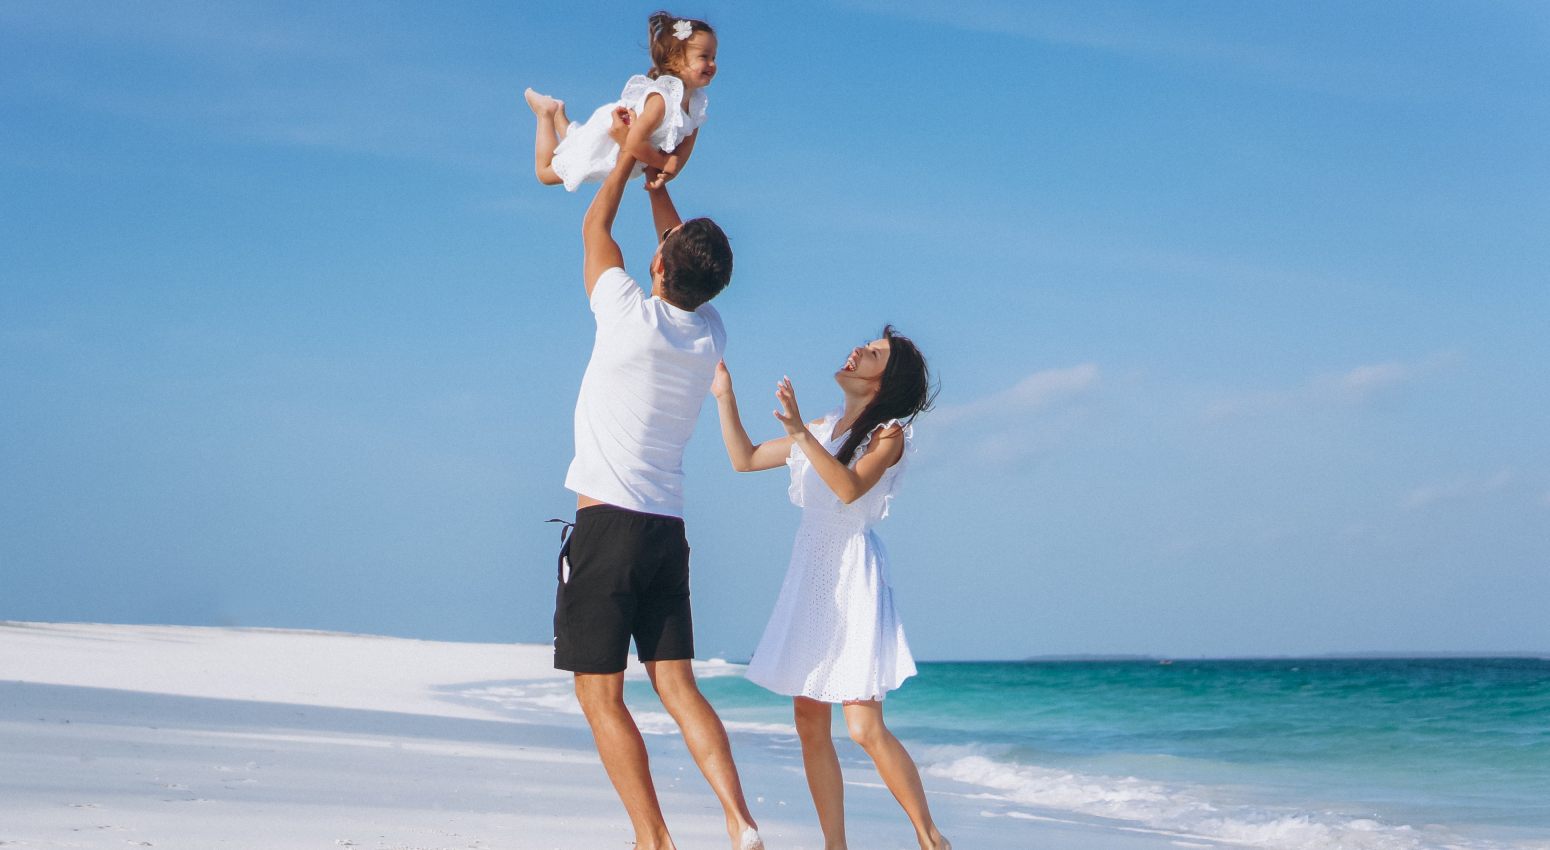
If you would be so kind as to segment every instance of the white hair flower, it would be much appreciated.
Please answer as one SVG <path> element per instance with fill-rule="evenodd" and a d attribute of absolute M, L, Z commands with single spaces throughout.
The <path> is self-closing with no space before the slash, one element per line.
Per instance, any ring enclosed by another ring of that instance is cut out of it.
<path fill-rule="evenodd" d="M 687 20 L 679 20 L 674 23 L 673 33 L 674 37 L 681 41 L 689 39 L 693 32 L 693 23 Z"/>

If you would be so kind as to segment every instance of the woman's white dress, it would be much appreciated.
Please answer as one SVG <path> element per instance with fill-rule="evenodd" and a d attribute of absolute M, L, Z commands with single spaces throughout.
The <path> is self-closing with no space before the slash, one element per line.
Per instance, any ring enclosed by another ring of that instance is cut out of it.
<path fill-rule="evenodd" d="M 609 136 L 613 110 L 622 104 L 639 114 L 649 94 L 662 94 L 665 108 L 663 120 L 650 137 L 652 145 L 667 153 L 672 153 L 682 141 L 697 130 L 705 122 L 707 99 L 703 89 L 697 89 L 691 94 L 687 111 L 683 107 L 684 85 L 678 77 L 666 75 L 653 79 L 637 74 L 628 80 L 618 100 L 598 107 L 584 124 L 570 123 L 566 136 L 555 149 L 551 165 L 568 191 L 575 191 L 583 182 L 599 182 L 611 172 L 617 162 L 619 147 Z M 630 178 L 640 176 L 645 166 L 637 162 Z"/>
<path fill-rule="evenodd" d="M 869 491 L 850 505 L 844 504 L 822 480 L 799 447 L 793 446 L 787 462 L 791 475 L 789 499 L 803 511 L 787 573 L 772 614 L 745 675 L 749 680 L 777 693 L 829 702 L 883 698 L 917 670 L 894 606 L 886 552 L 872 527 L 886 516 L 913 446 L 912 428 L 904 426 L 905 453 Z M 842 445 L 846 434 L 832 434 L 842 412 L 836 409 L 812 431 L 832 454 Z M 899 423 L 895 420 L 875 428 L 855 454 L 851 464 L 860 459 L 878 430 Z"/>

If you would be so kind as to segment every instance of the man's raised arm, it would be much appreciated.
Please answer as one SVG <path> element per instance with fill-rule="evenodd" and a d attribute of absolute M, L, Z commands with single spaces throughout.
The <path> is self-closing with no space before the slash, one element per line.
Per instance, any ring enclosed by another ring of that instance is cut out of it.
<path fill-rule="evenodd" d="M 647 190 L 649 194 L 655 230 L 659 243 L 665 233 L 681 224 L 681 218 L 674 205 L 665 184 L 652 188 L 654 169 L 648 168 L 645 173 Z"/>
<path fill-rule="evenodd" d="M 611 232 L 627 181 L 636 161 L 621 148 L 615 168 L 605 179 L 593 199 L 585 215 L 582 226 L 584 247 L 584 279 L 585 291 L 589 299 L 599 276 L 609 268 L 623 267 L 622 253 Z M 622 142 L 628 133 L 629 111 L 621 107 L 614 112 L 610 135 L 617 142 Z"/>

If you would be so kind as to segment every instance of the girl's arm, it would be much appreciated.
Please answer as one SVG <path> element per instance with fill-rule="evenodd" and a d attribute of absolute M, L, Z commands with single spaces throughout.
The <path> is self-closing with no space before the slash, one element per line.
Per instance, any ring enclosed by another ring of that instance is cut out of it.
<path fill-rule="evenodd" d="M 684 168 L 694 147 L 698 134 L 697 130 L 684 139 L 673 152 L 667 156 L 666 164 L 649 184 L 651 188 L 659 188 L 677 176 Z"/>
<path fill-rule="evenodd" d="M 881 430 L 873 438 L 867 449 L 853 469 L 839 462 L 811 433 L 801 418 L 790 379 L 786 377 L 778 386 L 776 395 L 783 409 L 775 412 L 791 439 L 800 447 L 819 476 L 845 504 L 853 503 L 878 483 L 885 471 L 902 457 L 904 446 L 903 429 L 897 426 Z"/>
<path fill-rule="evenodd" d="M 663 169 L 667 166 L 670 155 L 664 153 L 653 145 L 650 139 L 651 135 L 661 123 L 665 115 L 665 100 L 659 93 L 653 93 L 648 95 L 637 118 L 630 126 L 628 135 L 620 150 L 651 168 Z"/>
<path fill-rule="evenodd" d="M 679 173 L 687 163 L 694 147 L 698 136 L 698 129 L 682 140 L 671 156 L 677 158 L 677 168 L 671 170 L 673 174 Z"/>
<path fill-rule="evenodd" d="M 744 472 L 765 470 L 784 465 L 793 439 L 788 436 L 756 445 L 752 443 L 740 419 L 729 371 L 723 362 L 718 364 L 711 390 L 716 399 L 723 437 L 731 464 L 735 471 Z"/>

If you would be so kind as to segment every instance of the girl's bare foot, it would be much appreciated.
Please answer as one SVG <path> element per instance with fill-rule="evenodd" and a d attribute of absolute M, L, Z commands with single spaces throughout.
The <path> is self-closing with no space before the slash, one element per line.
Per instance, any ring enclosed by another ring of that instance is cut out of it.
<path fill-rule="evenodd" d="M 535 114 L 542 117 L 552 116 L 563 107 L 563 102 L 552 97 L 538 93 L 530 87 L 525 89 L 524 96 L 526 103 Z"/>

